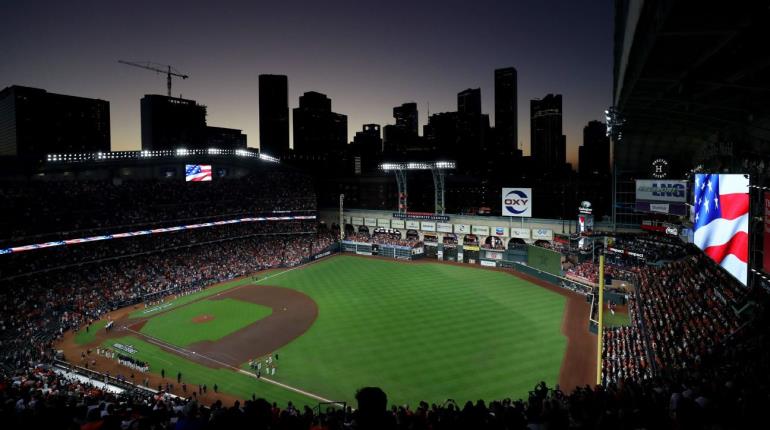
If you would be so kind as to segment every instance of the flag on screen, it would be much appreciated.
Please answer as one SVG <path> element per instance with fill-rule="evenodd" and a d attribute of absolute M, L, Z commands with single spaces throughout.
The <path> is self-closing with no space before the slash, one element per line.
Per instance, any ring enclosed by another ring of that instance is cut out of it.
<path fill-rule="evenodd" d="M 212 165 L 186 165 L 186 181 L 191 181 L 195 182 L 200 181 L 212 181 Z"/>
<path fill-rule="evenodd" d="M 697 174 L 695 178 L 694 195 L 694 243 L 710 257 L 745 285 L 747 281 L 749 202 L 749 177 L 739 174 L 720 175 L 716 174 Z"/>

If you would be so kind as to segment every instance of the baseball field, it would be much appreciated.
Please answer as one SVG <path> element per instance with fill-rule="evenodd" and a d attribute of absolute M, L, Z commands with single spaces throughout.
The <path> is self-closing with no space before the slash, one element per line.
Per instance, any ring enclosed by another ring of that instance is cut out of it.
<path fill-rule="evenodd" d="M 163 370 L 167 380 L 175 383 L 178 372 L 191 391 L 203 384 L 237 398 L 264 397 L 276 402 L 314 405 L 321 401 L 353 401 L 357 388 L 372 385 L 383 387 L 392 403 L 442 402 L 449 398 L 467 400 L 524 397 L 541 380 L 552 386 L 565 378 L 565 358 L 569 342 L 579 342 L 568 337 L 567 303 L 575 298 L 505 272 L 438 263 L 413 263 L 349 256 L 336 256 L 299 268 L 274 271 L 254 281 L 248 278 L 223 284 L 151 307 L 132 310 L 116 320 L 114 330 L 86 335 L 79 333 L 74 341 L 80 346 L 99 345 L 115 350 L 115 345 L 129 346 L 133 353 L 120 352 L 147 363 L 155 377 Z M 257 379 L 248 361 L 260 361 L 262 379 Z"/>

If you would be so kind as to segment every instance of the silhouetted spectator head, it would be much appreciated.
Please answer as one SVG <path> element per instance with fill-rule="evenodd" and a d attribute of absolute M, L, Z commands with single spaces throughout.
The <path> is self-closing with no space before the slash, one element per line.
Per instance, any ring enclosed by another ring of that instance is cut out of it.
<path fill-rule="evenodd" d="M 358 412 L 360 420 L 360 424 L 369 425 L 383 422 L 385 416 L 387 405 L 387 396 L 385 392 L 378 387 L 363 387 L 356 394 L 356 398 L 358 406 Z"/>

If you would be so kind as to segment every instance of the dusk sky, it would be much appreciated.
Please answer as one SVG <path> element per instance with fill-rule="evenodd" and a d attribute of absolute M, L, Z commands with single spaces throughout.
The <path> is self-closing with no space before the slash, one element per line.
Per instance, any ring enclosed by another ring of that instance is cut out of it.
<path fill-rule="evenodd" d="M 145 94 L 166 94 L 165 76 L 117 63 L 117 59 L 166 63 L 191 76 L 187 81 L 174 80 L 173 95 L 193 99 L 208 107 L 208 125 L 244 129 L 251 147 L 258 147 L 258 74 L 288 74 L 290 109 L 297 106 L 300 94 L 313 89 L 332 97 L 334 111 L 348 115 L 348 133 L 351 140 L 364 123 L 392 124 L 392 107 L 408 101 L 418 102 L 421 128 L 427 121 L 428 103 L 431 113 L 456 110 L 456 93 L 467 88 L 481 87 L 483 108 L 494 125 L 493 69 L 512 65 L 518 69 L 519 142 L 529 155 L 529 100 L 556 92 L 564 95 L 564 125 L 568 148 L 567 160 L 575 165 L 583 127 L 589 120 L 603 119 L 603 110 L 611 103 L 612 75 L 612 1 L 320 1 L 116 2 L 103 1 L 0 1 L 0 40 L 4 41 L 0 64 L 0 88 L 15 84 L 42 88 L 52 92 L 104 99 L 110 101 L 113 151 L 140 149 L 139 99 Z"/>

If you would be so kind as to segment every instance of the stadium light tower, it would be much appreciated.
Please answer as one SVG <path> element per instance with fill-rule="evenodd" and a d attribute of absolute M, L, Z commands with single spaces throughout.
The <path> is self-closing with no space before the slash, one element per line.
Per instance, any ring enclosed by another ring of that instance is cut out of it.
<path fill-rule="evenodd" d="M 387 172 L 393 172 L 396 176 L 398 191 L 398 209 L 399 213 L 407 213 L 407 181 L 406 172 L 412 170 L 429 170 L 432 172 L 434 185 L 434 212 L 437 214 L 445 214 L 445 179 L 446 171 L 455 169 L 456 165 L 454 161 L 436 161 L 434 162 L 384 162 L 379 165 L 380 170 Z"/>

